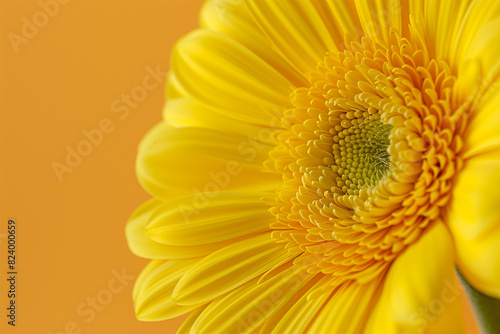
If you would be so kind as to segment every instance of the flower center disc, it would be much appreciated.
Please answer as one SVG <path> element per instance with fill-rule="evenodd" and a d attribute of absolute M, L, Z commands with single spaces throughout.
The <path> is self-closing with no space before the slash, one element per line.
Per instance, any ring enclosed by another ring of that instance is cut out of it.
<path fill-rule="evenodd" d="M 389 171 L 390 161 L 390 156 L 387 150 L 390 142 L 389 137 L 392 126 L 383 124 L 380 120 L 380 116 L 377 114 L 370 115 L 367 111 L 363 112 L 359 111 L 351 111 L 340 115 L 342 120 L 341 124 L 334 127 L 338 134 L 334 136 L 333 154 L 335 163 L 332 167 L 333 172 L 339 175 L 335 180 L 339 189 L 344 194 L 355 195 L 359 195 L 359 189 L 375 185 Z"/>
<path fill-rule="evenodd" d="M 277 219 L 272 225 L 273 237 L 279 242 L 284 242 L 289 252 L 299 255 L 296 259 L 311 270 L 331 274 L 333 285 L 352 279 L 364 283 L 381 274 L 406 247 L 417 240 L 425 229 L 440 217 L 441 210 L 448 203 L 453 176 L 463 166 L 460 154 L 463 144 L 462 138 L 468 115 L 468 104 L 457 105 L 452 100 L 455 79 L 446 63 L 429 58 L 425 45 L 414 33 L 415 41 L 402 38 L 394 28 L 390 34 L 388 43 L 375 43 L 364 36 L 359 42 L 349 42 L 343 52 L 327 55 L 315 72 L 309 74 L 310 87 L 297 88 L 291 97 L 293 107 L 285 111 L 281 130 L 277 130 L 278 146 L 271 152 L 266 167 L 271 171 L 283 174 L 283 187 L 277 191 L 274 205 L 270 211 Z"/>

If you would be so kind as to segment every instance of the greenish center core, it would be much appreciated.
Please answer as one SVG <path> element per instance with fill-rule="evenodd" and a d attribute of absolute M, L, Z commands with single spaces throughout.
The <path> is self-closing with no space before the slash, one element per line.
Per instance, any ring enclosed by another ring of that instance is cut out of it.
<path fill-rule="evenodd" d="M 334 137 L 333 154 L 335 163 L 330 167 L 338 176 L 335 181 L 340 191 L 344 194 L 355 195 L 359 194 L 360 189 L 374 185 L 387 174 L 390 168 L 390 155 L 387 150 L 390 144 L 389 136 L 392 128 L 392 125 L 382 123 L 378 114 L 371 115 L 366 112 L 358 118 L 352 118 L 353 112 L 347 114 L 342 120 L 340 124 L 335 126 L 336 134 Z"/>

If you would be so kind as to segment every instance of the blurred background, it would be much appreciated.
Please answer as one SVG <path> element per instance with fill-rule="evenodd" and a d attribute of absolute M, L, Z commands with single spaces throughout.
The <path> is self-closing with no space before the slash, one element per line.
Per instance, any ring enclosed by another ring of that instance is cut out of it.
<path fill-rule="evenodd" d="M 138 258 L 128 251 L 123 228 L 132 211 L 149 198 L 136 181 L 134 167 L 137 145 L 146 132 L 161 118 L 161 110 L 164 103 L 164 75 L 168 71 L 170 52 L 176 40 L 197 26 L 201 0 L 0 0 L 0 155 L 1 167 L 0 190 L 0 255 L 1 262 L 0 287 L 0 333 L 44 334 L 103 333 L 175 333 L 183 318 L 157 323 L 140 322 L 135 319 L 131 297 L 132 286 L 138 274 L 148 261 Z M 9 326 L 5 317 L 7 304 L 6 259 L 7 221 L 12 218 L 17 222 L 17 318 L 15 327 Z M 467 313 L 468 333 L 475 333 L 476 329 L 471 314 Z"/>
<path fill-rule="evenodd" d="M 192 0 L 58 1 L 0 0 L 0 71 L 1 93 L 0 99 L 1 173 L 0 195 L 1 303 L 0 333 L 78 333 L 78 328 L 83 333 L 174 333 L 183 319 L 160 323 L 146 323 L 135 320 L 131 296 L 133 281 L 148 261 L 138 258 L 129 252 L 124 235 L 124 226 L 129 216 L 138 205 L 149 198 L 136 181 L 134 167 L 137 143 L 153 125 L 160 120 L 164 97 L 164 73 L 168 71 L 170 52 L 176 40 L 197 26 L 198 14 L 202 1 Z M 6 223 L 9 218 L 15 218 L 18 226 L 18 314 L 15 330 L 6 325 L 6 295 L 5 262 Z"/>

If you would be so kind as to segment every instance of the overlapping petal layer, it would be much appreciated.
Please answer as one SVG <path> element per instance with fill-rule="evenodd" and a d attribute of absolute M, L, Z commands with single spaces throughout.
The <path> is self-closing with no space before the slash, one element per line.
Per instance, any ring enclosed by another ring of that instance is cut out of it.
<path fill-rule="evenodd" d="M 454 200 L 451 206 L 449 224 L 455 240 L 459 266 L 468 281 L 479 290 L 500 300 L 500 209 L 500 195 L 498 187 L 500 183 L 500 152 L 495 153 L 481 156 L 470 160 L 460 174 L 454 190 Z"/>
<path fill-rule="evenodd" d="M 265 1 L 215 0 L 206 2 L 200 18 L 202 28 L 181 39 L 174 51 L 163 121 L 148 134 L 139 148 L 137 173 L 142 186 L 156 198 L 144 204 L 133 214 L 127 227 L 127 238 L 134 254 L 155 260 L 140 275 L 133 293 L 138 317 L 144 320 L 166 319 L 194 310 L 179 333 L 259 332 L 264 333 L 402 333 L 460 333 L 463 328 L 453 270 L 455 261 L 469 281 L 484 293 L 500 298 L 500 219 L 499 215 L 500 135 L 498 97 L 500 3 L 483 0 L 444 1 L 320 0 Z"/>

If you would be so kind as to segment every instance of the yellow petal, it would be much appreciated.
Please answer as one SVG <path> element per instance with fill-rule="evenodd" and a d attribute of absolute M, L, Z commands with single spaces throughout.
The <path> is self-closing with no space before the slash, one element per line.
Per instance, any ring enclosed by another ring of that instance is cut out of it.
<path fill-rule="evenodd" d="M 198 333 L 248 333 L 257 328 L 268 318 L 278 310 L 306 284 L 314 277 L 314 274 L 308 273 L 305 269 L 292 266 L 263 283 L 257 284 L 258 278 L 255 279 L 241 286 L 226 296 L 218 299 L 211 303 L 198 318 L 193 327 L 193 332 Z"/>
<path fill-rule="evenodd" d="M 455 73 L 459 69 L 459 65 L 456 60 L 455 56 L 459 49 L 463 47 L 462 41 L 463 37 L 463 29 L 471 1 L 470 0 L 448 1 L 424 1 L 416 0 L 410 2 L 410 14 L 412 26 L 424 40 L 427 49 L 431 58 L 443 59 L 449 63 Z"/>
<path fill-rule="evenodd" d="M 155 259 L 159 259 L 163 257 L 166 252 L 168 252 L 168 247 L 154 241 L 147 236 L 144 229 L 152 212 L 164 203 L 156 199 L 151 199 L 139 207 L 131 216 L 126 226 L 126 237 L 130 249 L 135 255 L 146 258 Z"/>
<path fill-rule="evenodd" d="M 363 30 L 364 34 L 374 41 L 381 40 L 387 43 L 390 39 L 389 33 L 392 26 L 402 33 L 402 15 L 403 8 L 407 8 L 407 2 L 399 0 L 356 0 L 355 2 L 357 10 Z M 408 19 L 404 24 L 408 25 Z"/>
<path fill-rule="evenodd" d="M 500 5 L 498 1 L 480 0 L 476 1 L 462 1 L 462 5 L 466 4 L 467 8 L 463 17 L 457 17 L 458 21 L 456 22 L 460 24 L 458 31 L 455 27 L 456 37 L 451 36 L 452 40 L 449 64 L 450 63 L 454 69 L 460 69 L 463 62 L 472 57 L 479 59 L 483 62 L 483 73 L 488 77 L 492 65 L 491 61 L 495 61 L 492 57 L 498 54 L 498 45 L 494 45 L 498 35 L 498 23 L 495 23 L 500 16 Z"/>
<path fill-rule="evenodd" d="M 354 0 L 346 0 L 342 1 L 330 0 L 312 0 L 311 2 L 315 7 L 324 24 L 327 28 L 338 49 L 343 50 L 344 46 L 346 34 L 359 38 L 362 33 L 361 26 L 355 5 Z"/>
<path fill-rule="evenodd" d="M 471 59 L 478 61 L 481 68 L 481 85 L 487 89 L 491 89 L 490 84 L 498 79 L 500 72 L 500 48 L 498 41 L 500 37 L 500 17 L 497 17 L 495 20 L 485 23 L 477 33 L 479 34 L 473 40 L 469 50 L 466 56 L 466 60 Z M 496 83 L 495 89 L 498 89 L 498 83 Z"/>
<path fill-rule="evenodd" d="M 498 107 L 500 104 L 500 94 L 497 93 L 498 85 L 492 86 L 490 91 L 487 91 L 479 104 L 475 113 L 469 122 L 466 136 L 463 138 L 464 142 L 463 155 L 464 158 L 468 159 L 475 156 L 500 150 L 500 121 L 499 123 L 500 112 Z"/>
<path fill-rule="evenodd" d="M 207 202 L 199 202 L 196 197 L 191 196 L 171 201 L 158 208 L 150 217 L 150 222 L 146 228 L 146 233 L 151 239 L 164 244 L 182 246 L 193 246 L 213 243 L 250 235 L 267 230 L 274 218 L 268 211 L 268 204 L 262 202 L 258 193 L 246 193 L 222 192 Z"/>
<path fill-rule="evenodd" d="M 182 323 L 181 327 L 177 330 L 176 334 L 189 334 L 193 333 L 192 331 L 192 327 L 194 323 L 198 317 L 204 310 L 206 308 L 206 304 L 191 312 L 191 313 L 186 320 Z"/>
<path fill-rule="evenodd" d="M 197 258 L 205 256 L 212 252 L 238 240 L 239 239 L 232 239 L 210 244 L 201 245 L 177 246 L 168 245 L 157 242 L 151 239 L 146 233 L 145 229 L 150 220 L 151 214 L 163 206 L 165 204 L 157 199 L 153 199 L 146 202 L 134 212 L 126 226 L 126 236 L 129 247 L 134 254 L 141 257 L 151 259 L 182 259 Z"/>
<path fill-rule="evenodd" d="M 283 244 L 278 244 L 271 237 L 270 233 L 265 233 L 260 235 L 254 236 L 228 246 L 217 251 L 202 259 L 183 276 L 175 288 L 173 293 L 173 297 L 176 302 L 180 304 L 195 304 L 208 302 L 240 286 L 250 280 L 278 265 L 286 262 L 295 256 L 285 250 Z"/>
<path fill-rule="evenodd" d="M 330 275 L 323 275 L 319 274 L 307 284 L 276 313 L 265 322 L 259 334 L 274 333 L 274 334 L 287 333 L 305 333 L 309 325 L 321 310 L 324 304 L 332 293 L 333 289 L 330 283 L 331 279 Z"/>
<path fill-rule="evenodd" d="M 459 1 L 444 1 L 440 2 L 434 1 L 426 2 L 426 6 L 431 7 L 434 5 L 438 5 L 437 22 L 432 23 L 432 17 L 426 16 L 427 23 L 432 25 L 436 30 L 428 30 L 427 33 L 435 36 L 434 40 L 435 42 L 436 58 L 450 61 L 455 52 L 455 43 L 459 32 L 463 23 L 463 20 L 467 10 L 470 5 L 471 1 L 467 0 L 463 0 Z M 451 63 L 452 68 L 455 64 Z"/>
<path fill-rule="evenodd" d="M 300 73 L 291 67 L 273 48 L 263 33 L 255 23 L 247 7 L 243 1 L 228 1 L 210 0 L 205 3 L 200 16 L 200 23 L 201 27 L 211 29 L 222 33 L 237 41 L 264 60 L 296 86 L 305 86 L 308 82 L 302 73 Z"/>
<path fill-rule="evenodd" d="M 458 289 L 455 284 L 453 244 L 449 233 L 442 222 L 435 222 L 416 243 L 409 246 L 407 250 L 395 260 L 387 275 L 382 292 L 374 312 L 368 321 L 367 333 L 400 333 L 405 331 L 409 333 L 421 333 L 422 330 L 429 329 L 446 320 L 447 333 L 460 333 L 460 328 L 464 328 L 462 315 L 453 303 L 460 299 Z M 440 318 L 446 315 L 446 319 Z"/>
<path fill-rule="evenodd" d="M 316 318 L 309 330 L 312 333 L 362 333 L 366 323 L 367 319 L 371 313 L 372 309 L 380 284 L 380 278 L 365 284 L 360 284 L 355 281 L 350 281 L 342 284 L 333 294 Z"/>
<path fill-rule="evenodd" d="M 154 196 L 166 201 L 184 196 L 196 195 L 200 197 L 200 201 L 209 201 L 223 191 L 256 191 L 275 190 L 281 183 L 281 176 L 262 172 L 263 161 L 267 159 L 271 146 L 243 136 L 232 135 L 206 129 L 196 128 L 171 128 L 164 123 L 160 123 L 148 133 L 141 143 L 137 159 L 136 172 L 143 187 Z"/>
<path fill-rule="evenodd" d="M 235 40 L 216 31 L 205 29 L 200 29 L 189 34 L 179 41 L 172 54 L 172 68 L 178 81 L 191 97 L 211 106 L 219 109 L 221 113 L 239 120 L 265 126 L 271 126 L 275 123 L 275 119 L 281 117 L 284 108 L 290 104 L 289 94 L 293 91 L 293 85 L 270 65 Z"/>
<path fill-rule="evenodd" d="M 158 321 L 173 318 L 191 311 L 201 305 L 199 304 L 184 306 L 177 305 L 172 299 L 172 292 L 178 281 L 182 276 L 196 261 L 192 260 L 170 261 L 153 260 L 145 267 L 139 276 L 135 284 L 133 293 L 136 316 L 138 320 L 149 321 Z"/>
<path fill-rule="evenodd" d="M 235 119 L 221 113 L 219 109 L 210 107 L 190 98 L 177 98 L 179 99 L 169 100 L 164 109 L 163 116 L 166 122 L 173 127 L 195 127 L 204 128 L 231 134 L 241 135 L 268 144 L 275 144 L 274 132 L 277 127 L 265 127 L 244 122 Z"/>
<path fill-rule="evenodd" d="M 333 52 L 337 51 L 337 47 L 322 19 L 314 5 L 309 1 L 270 1 L 250 0 L 246 2 L 255 20 L 270 42 L 282 57 L 288 61 L 299 73 L 307 73 L 315 69 L 318 63 L 322 61 L 327 52 Z"/>
<path fill-rule="evenodd" d="M 182 98 L 188 96 L 188 92 L 182 86 L 178 80 L 175 74 L 171 70 L 168 74 L 167 79 L 166 91 L 166 95 L 169 100 L 173 99 Z"/>
<path fill-rule="evenodd" d="M 485 83 L 480 81 L 482 81 L 481 67 L 479 62 L 475 59 L 470 59 L 461 63 L 457 79 L 453 88 L 452 98 L 453 103 L 457 106 L 459 106 L 463 104 L 470 103 L 476 99 L 481 88 L 481 85 Z"/>
<path fill-rule="evenodd" d="M 500 298 L 500 193 L 498 187 L 500 183 L 500 151 L 495 154 L 479 156 L 468 161 L 464 169 L 460 173 L 453 191 L 453 199 L 448 220 L 455 241 L 458 258 L 458 264 L 466 279 L 477 289 L 496 298 Z"/>

